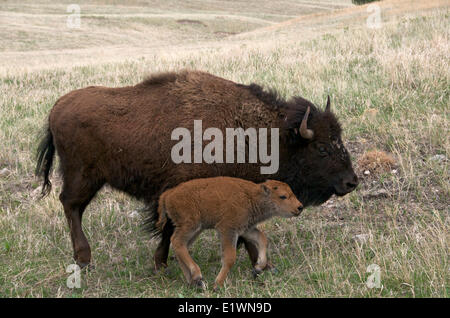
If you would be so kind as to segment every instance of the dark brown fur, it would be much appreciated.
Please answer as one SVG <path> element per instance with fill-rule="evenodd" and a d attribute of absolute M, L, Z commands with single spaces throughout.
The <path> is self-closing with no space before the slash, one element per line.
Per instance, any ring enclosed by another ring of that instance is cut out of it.
<path fill-rule="evenodd" d="M 118 88 L 90 87 L 73 91 L 61 97 L 56 103 L 49 116 L 49 129 L 39 148 L 39 157 L 37 173 L 44 176 L 44 194 L 50 190 L 49 174 L 55 148 L 59 156 L 64 184 L 60 197 L 70 226 L 75 258 L 82 265 L 89 263 L 91 256 L 89 245 L 81 229 L 81 217 L 86 207 L 99 189 L 106 183 L 144 201 L 153 206 L 153 219 L 156 212 L 155 200 L 164 190 L 191 179 L 219 176 L 237 177 L 261 183 L 268 177 L 286 182 L 305 206 L 324 202 L 333 194 L 344 195 L 356 187 L 357 181 L 348 155 L 341 141 L 339 124 L 331 111 L 322 111 L 303 98 L 297 97 L 285 102 L 273 92 L 266 92 L 258 85 L 241 85 L 204 72 L 183 71 L 178 73 L 167 73 L 154 75 L 138 85 Z M 185 127 L 192 131 L 194 119 L 203 119 L 203 128 L 216 127 L 225 132 L 225 128 L 280 128 L 280 167 L 278 173 L 269 176 L 260 174 L 260 164 L 174 164 L 170 158 L 171 148 L 177 141 L 171 141 L 171 132 L 178 127 Z M 157 267 L 166 263 L 173 227 L 169 223 L 161 232 L 162 240 L 155 254 Z M 305 140 L 296 133 L 308 105 L 312 109 L 308 121 L 308 128 L 314 130 L 314 140 Z M 244 241 L 253 263 L 258 252 L 251 243 Z"/>

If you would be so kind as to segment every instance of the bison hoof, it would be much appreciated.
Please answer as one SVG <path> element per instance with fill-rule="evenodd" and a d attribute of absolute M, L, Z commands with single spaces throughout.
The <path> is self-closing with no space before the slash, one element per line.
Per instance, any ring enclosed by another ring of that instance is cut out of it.
<path fill-rule="evenodd" d="M 95 270 L 95 265 L 94 265 L 90 263 L 77 262 L 79 261 L 76 262 L 77 264 L 80 268 L 80 269 L 84 269 L 88 271 L 92 271 Z"/>
<path fill-rule="evenodd" d="M 166 266 L 161 266 L 161 267 L 153 269 L 153 274 L 156 275 L 163 275 L 170 276 L 172 275 L 172 271 Z"/>
<path fill-rule="evenodd" d="M 167 268 L 168 267 L 167 263 L 155 262 L 154 273 L 155 271 L 155 273 Z"/>

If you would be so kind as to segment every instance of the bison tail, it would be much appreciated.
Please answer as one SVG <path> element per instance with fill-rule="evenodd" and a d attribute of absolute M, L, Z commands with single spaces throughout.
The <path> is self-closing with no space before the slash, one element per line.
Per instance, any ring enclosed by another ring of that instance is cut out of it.
<path fill-rule="evenodd" d="M 164 228 L 168 220 L 167 215 L 163 206 L 161 206 L 159 200 L 153 200 L 150 204 L 145 210 L 146 214 L 144 220 L 144 228 L 153 238 L 157 238 L 161 237 Z"/>
<path fill-rule="evenodd" d="M 38 177 L 43 176 L 44 180 L 41 193 L 43 198 L 50 193 L 52 185 L 49 179 L 50 172 L 53 162 L 55 151 L 55 147 L 53 141 L 53 135 L 48 127 L 46 134 L 39 144 L 37 151 L 37 164 L 36 168 L 35 173 Z"/>

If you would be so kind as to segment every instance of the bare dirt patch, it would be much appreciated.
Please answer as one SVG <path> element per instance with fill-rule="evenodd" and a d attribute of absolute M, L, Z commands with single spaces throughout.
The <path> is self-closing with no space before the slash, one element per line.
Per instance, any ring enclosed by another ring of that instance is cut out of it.
<path fill-rule="evenodd" d="M 206 27 L 207 25 L 201 21 L 197 20 L 187 19 L 180 19 L 175 21 L 180 24 L 192 24 L 201 25 Z"/>

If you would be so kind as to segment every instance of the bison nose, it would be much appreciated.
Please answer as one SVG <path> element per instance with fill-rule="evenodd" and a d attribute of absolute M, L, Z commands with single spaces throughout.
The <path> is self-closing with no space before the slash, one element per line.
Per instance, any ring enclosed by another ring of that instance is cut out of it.
<path fill-rule="evenodd" d="M 350 192 L 351 192 L 356 188 L 358 184 L 358 180 L 357 176 L 353 173 L 350 174 L 345 176 L 340 180 L 340 182 L 335 185 L 335 194 L 339 196 L 343 196 Z"/>
<path fill-rule="evenodd" d="M 349 192 L 355 189 L 359 183 L 358 180 L 357 176 L 355 174 L 348 180 L 344 181 L 345 186 Z"/>

